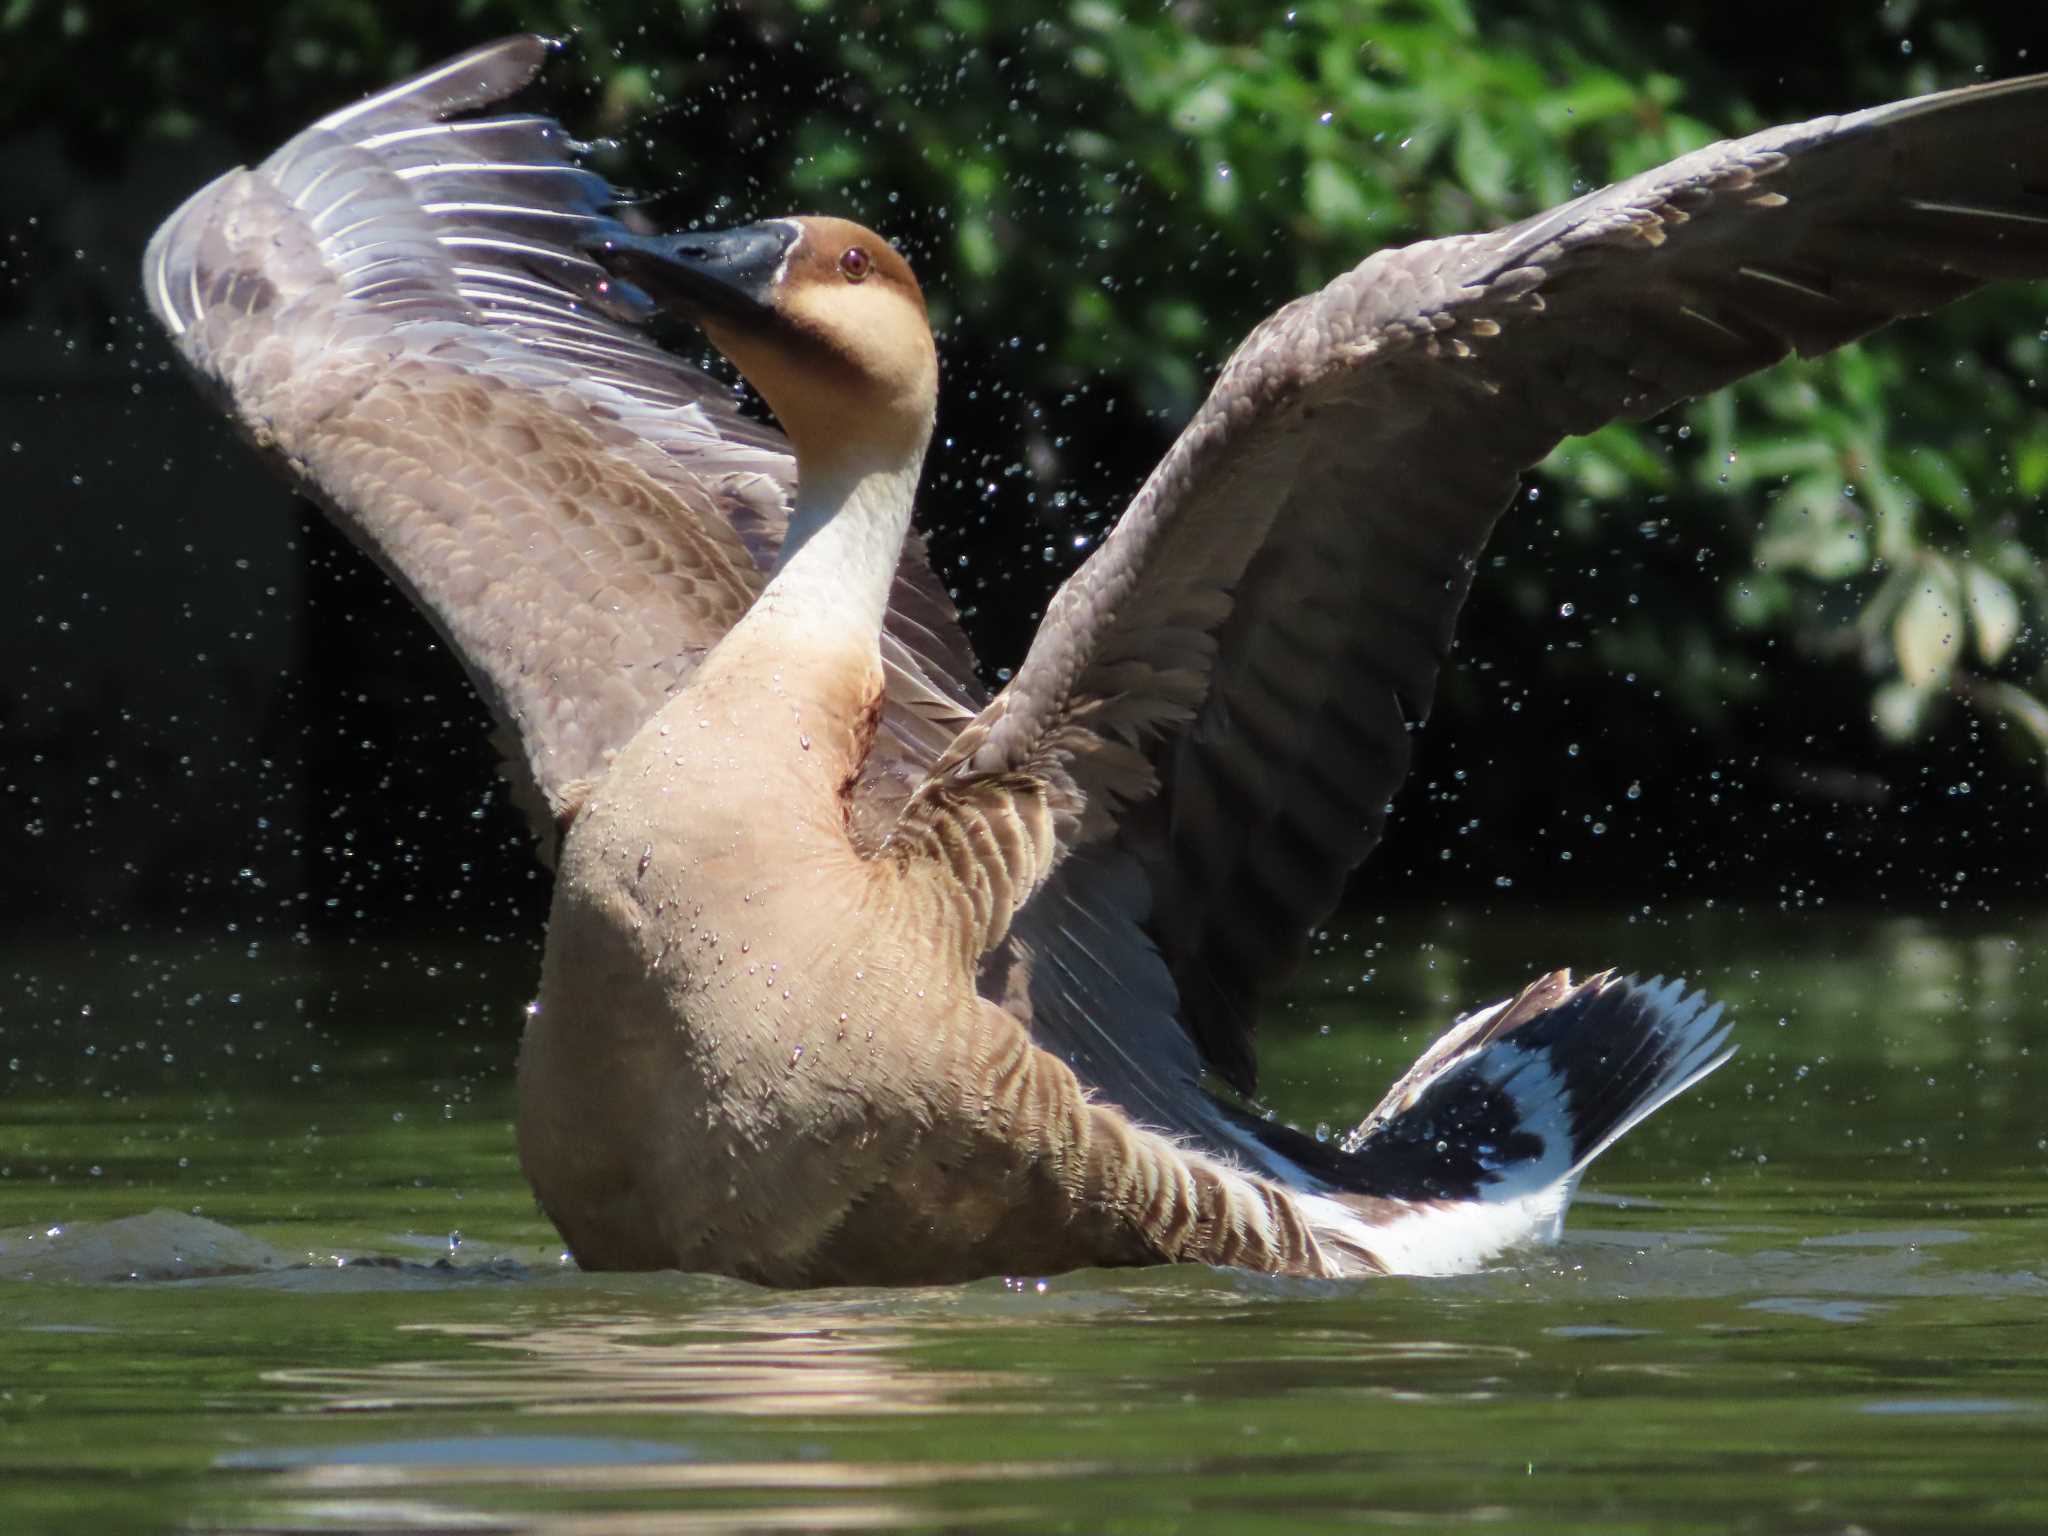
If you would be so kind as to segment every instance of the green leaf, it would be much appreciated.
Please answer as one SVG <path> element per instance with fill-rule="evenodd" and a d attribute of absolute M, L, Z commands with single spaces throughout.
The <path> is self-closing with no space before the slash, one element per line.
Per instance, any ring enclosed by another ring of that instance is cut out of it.
<path fill-rule="evenodd" d="M 1240 201 L 1239 192 L 1241 181 L 1234 167 L 1226 161 L 1217 160 L 1206 165 L 1200 185 L 1203 208 L 1209 215 L 1220 218 L 1227 218 L 1237 210 Z"/>
<path fill-rule="evenodd" d="M 944 0 L 938 12 L 950 26 L 970 37 L 978 38 L 988 33 L 990 22 L 986 7 L 975 0 Z M 830 0 L 826 0 L 815 9 L 827 11 L 830 7 Z"/>
<path fill-rule="evenodd" d="M 1790 594 L 1787 584 L 1772 571 L 1756 571 L 1734 583 L 1728 594 L 1728 611 L 1734 621 L 1747 629 L 1764 629 L 1782 618 L 1789 604 Z"/>
<path fill-rule="evenodd" d="M 1462 117 L 1454 140 L 1453 163 L 1456 175 L 1466 188 L 1481 201 L 1497 206 L 1507 201 L 1513 160 L 1497 141 L 1480 115 L 1473 113 Z"/>
<path fill-rule="evenodd" d="M 1727 476 L 1740 459 L 1737 437 L 1736 391 L 1721 390 L 1694 405 L 1690 413 L 1695 427 L 1704 435 L 1708 449 L 1695 468 L 1696 483 L 1711 495 L 1723 493 L 1728 483 Z"/>
<path fill-rule="evenodd" d="M 1874 471 L 1861 476 L 1859 484 L 1869 504 L 1878 516 L 1895 519 L 1904 524 L 1910 524 L 1918 501 L 1910 487 L 1897 477 Z"/>
<path fill-rule="evenodd" d="M 1931 555 L 1924 557 L 1916 579 L 1893 624 L 1894 648 L 1904 681 L 1917 688 L 1930 688 L 1946 678 L 1954 666 L 1962 637 L 1963 619 L 1959 588 L 1955 572 L 1945 559 Z"/>
<path fill-rule="evenodd" d="M 965 270 L 976 277 L 984 278 L 993 274 L 999 266 L 999 254 L 993 229 L 988 219 L 978 216 L 969 216 L 961 219 L 956 238 L 956 251 Z"/>
<path fill-rule="evenodd" d="M 1920 494 L 1923 500 L 1951 514 L 1961 521 L 1967 521 L 1972 502 L 1969 483 L 1949 456 L 1935 449 L 1922 447 L 1894 458 L 1904 477 Z"/>
<path fill-rule="evenodd" d="M 1627 422 L 1612 422 L 1581 438 L 1567 438 L 1538 465 L 1539 474 L 1573 482 L 1592 499 L 1604 501 L 1616 499 L 1633 490 L 1668 491 L 1676 479 L 1667 453 L 1660 448 L 1661 439 L 1646 436 L 1642 428 Z"/>
<path fill-rule="evenodd" d="M 1221 80 L 1211 79 L 1203 82 L 1180 99 L 1173 109 L 1173 121 L 1181 131 L 1194 135 L 1207 135 L 1229 120 L 1232 111 L 1231 93 Z"/>
<path fill-rule="evenodd" d="M 1859 343 L 1845 346 L 1833 358 L 1833 370 L 1840 396 L 1846 401 L 1863 408 L 1862 414 L 1868 416 L 1881 414 L 1891 407 L 1884 394 L 1885 380 L 1874 353 Z"/>
<path fill-rule="evenodd" d="M 2048 435 L 2036 434 L 2023 439 L 2016 447 L 2014 453 L 2014 473 L 2016 484 L 2023 495 L 2030 498 L 2040 495 L 2043 490 L 2048 488 Z"/>
<path fill-rule="evenodd" d="M 1609 120 L 1631 118 L 1640 106 L 1640 99 L 1634 85 L 1615 74 L 1589 75 L 1573 83 L 1565 93 L 1540 99 L 1534 104 L 1545 130 L 1554 136 L 1582 130 Z"/>
<path fill-rule="evenodd" d="M 1995 680 L 1978 686 L 1973 695 L 1973 700 L 1989 703 L 2018 724 L 2030 735 L 2043 755 L 2048 757 L 2048 705 L 2037 695 L 2014 684 Z"/>
<path fill-rule="evenodd" d="M 807 135 L 804 143 L 814 151 L 792 167 L 789 173 L 790 184 L 806 192 L 816 193 L 838 188 L 857 178 L 865 166 L 865 157 L 861 149 L 848 142 L 834 142 L 823 137 Z"/>
<path fill-rule="evenodd" d="M 1726 475 L 1726 483 L 1733 488 L 1744 488 L 1762 481 L 1778 481 L 1789 475 L 1806 471 L 1824 471 L 1835 492 L 1839 492 L 1839 474 L 1834 470 L 1835 456 L 1832 445 L 1822 438 L 1803 433 L 1795 435 L 1755 440 L 1741 450 L 1734 464 L 1721 463 L 1718 473 Z"/>
<path fill-rule="evenodd" d="M 1107 33 L 1119 31 L 1127 25 L 1119 7 L 1102 0 L 1077 0 L 1071 13 L 1071 19 L 1077 26 L 1094 31 Z"/>
<path fill-rule="evenodd" d="M 648 110 L 654 104 L 655 96 L 651 75 L 646 68 L 629 66 L 613 72 L 604 88 L 604 117 L 611 122 L 627 121 Z"/>
<path fill-rule="evenodd" d="M 1877 553 L 1888 561 L 1903 564 L 1911 559 L 1917 546 L 1917 496 L 1897 478 L 1872 472 L 1863 478 L 1862 487 L 1874 519 Z"/>
<path fill-rule="evenodd" d="M 1464 0 L 1433 0 L 1432 8 L 1441 24 L 1459 38 L 1464 39 L 1474 38 L 1478 30 L 1475 18 Z"/>
<path fill-rule="evenodd" d="M 1979 655 L 1987 665 L 1995 666 L 2007 653 L 2020 628 L 2021 614 L 2018 601 L 2010 586 L 1982 566 L 1972 564 L 1965 567 L 1963 575 L 1968 600 L 1971 625 Z"/>
<path fill-rule="evenodd" d="M 1868 570 L 1872 556 L 1871 539 L 1830 468 L 1801 478 L 1778 497 L 1771 507 L 1755 555 L 1760 567 L 1796 567 L 1823 581 L 1839 581 Z"/>
<path fill-rule="evenodd" d="M 1309 165 L 1304 184 L 1304 198 L 1309 215 L 1320 225 L 1341 227 L 1361 225 L 1367 217 L 1367 205 L 1355 178 L 1329 159 L 1317 159 Z"/>
<path fill-rule="evenodd" d="M 1924 720 L 1930 698 L 1929 691 L 1896 678 L 1877 689 L 1872 700 L 1873 718 L 1881 734 L 1894 743 L 1905 742 L 1917 734 Z"/>

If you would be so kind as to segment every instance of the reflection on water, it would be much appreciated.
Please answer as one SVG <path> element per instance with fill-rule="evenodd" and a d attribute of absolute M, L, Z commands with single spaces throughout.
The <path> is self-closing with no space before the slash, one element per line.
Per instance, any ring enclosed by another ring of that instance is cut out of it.
<path fill-rule="evenodd" d="M 519 1319 L 404 1321 L 385 1342 L 404 1353 L 359 1370 L 287 1367 L 264 1374 L 310 1420 L 362 1426 L 336 1443 L 303 1431 L 214 1461 L 243 1488 L 222 1530 L 734 1531 L 1098 1527 L 1089 1516 L 1130 1491 L 1199 1529 L 1289 1528 L 1290 1499 L 1312 1496 L 1321 1515 L 1534 1529 L 1526 1482 L 1548 1461 L 1544 1497 L 1601 1504 L 1644 1478 L 1714 1494 L 1715 1521 L 1758 1515 L 1779 1485 L 1882 1500 L 1926 1476 L 1925 1457 L 1891 1471 L 1871 1464 L 1870 1424 L 1958 1426 L 1974 1448 L 1928 1447 L 1954 1477 L 1998 1476 L 2008 1500 L 2025 1475 L 1997 1461 L 2000 1426 L 2037 1434 L 2048 1411 L 2043 1369 L 2004 1353 L 2037 1327 L 2042 1279 L 2031 1272 L 1958 1267 L 1982 1239 L 1939 1231 L 1851 1233 L 1754 1248 L 1727 1233 L 1604 1232 L 1577 1240 L 1545 1261 L 1459 1281 L 1327 1284 L 1244 1279 L 1198 1271 L 1065 1277 L 1042 1295 L 999 1287 L 791 1298 L 708 1281 L 637 1281 L 595 1306 L 596 1276 L 532 1282 Z M 1992 1333 L 1959 1352 L 1957 1327 Z"/>
<path fill-rule="evenodd" d="M 565 1437 L 407 1442 L 362 1445 L 343 1457 L 275 1455 L 222 1464 L 270 1472 L 251 1518 L 215 1528 L 276 1531 L 516 1530 L 537 1532 L 843 1530 L 916 1529 L 953 1523 L 945 1513 L 887 1497 L 896 1490 L 931 1490 L 959 1484 L 1019 1484 L 1099 1476 L 1107 1468 L 1084 1460 L 903 1463 L 881 1466 L 832 1461 L 697 1462 L 678 1456 L 676 1447 L 661 1444 Z M 745 1509 L 641 1509 L 613 1516 L 530 1511 L 508 1519 L 481 1515 L 470 1502 L 480 1493 L 509 1488 L 544 1488 L 552 1498 L 599 1495 L 612 1503 L 662 1495 L 733 1496 L 772 1502 Z M 1022 1513 L 1020 1509 L 982 1511 L 981 1520 Z"/>
<path fill-rule="evenodd" d="M 485 1353 L 472 1355 L 463 1374 L 452 1377 L 443 1358 L 393 1361 L 367 1369 L 291 1368 L 267 1374 L 269 1381 L 316 1390 L 326 1411 L 349 1411 L 403 1405 L 436 1409 L 467 1403 L 562 1414 L 634 1411 L 778 1415 L 932 1413 L 973 1393 L 1028 1402 L 1040 1384 L 1019 1372 L 921 1369 L 906 1354 L 911 1342 L 893 1300 L 867 1315 L 820 1305 L 716 1306 L 690 1313 L 687 1329 L 673 1317 L 612 1313 L 572 1314 L 535 1327 L 481 1322 L 407 1324 L 400 1331 L 457 1338 Z"/>
<path fill-rule="evenodd" d="M 2048 1418 L 2048 1283 L 2039 1236 L 2048 1208 L 2048 1013 L 2038 972 L 2048 921 L 1794 922 L 1776 914 L 1652 922 L 1570 917 L 1508 930 L 1451 916 L 1383 942 L 1368 963 L 1334 934 L 1311 982 L 1265 1037 L 1270 1098 L 1297 1123 L 1352 1120 L 1454 1008 L 1499 994 L 1556 960 L 1683 972 L 1730 1001 L 1744 1053 L 1701 1091 L 1637 1130 L 1599 1166 L 1562 1247 L 1478 1277 L 1329 1284 L 1176 1269 L 896 1292 L 773 1293 L 706 1277 L 577 1275 L 520 1182 L 510 1156 L 508 1068 L 518 1001 L 514 977 L 500 1012 L 442 955 L 429 978 L 373 963 L 306 1000 L 300 973 L 256 960 L 191 987 L 189 1031 L 121 998 L 121 977 L 53 960 L 37 986 L 62 1005 L 10 1036 L 0 1175 L 0 1531 L 235 1531 L 1324 1530 L 1367 1523 L 1525 1531 L 2048 1529 L 2048 1497 L 2031 1471 Z M 94 1039 L 130 1042 L 84 1057 L 76 1029 L 87 1004 Z"/>

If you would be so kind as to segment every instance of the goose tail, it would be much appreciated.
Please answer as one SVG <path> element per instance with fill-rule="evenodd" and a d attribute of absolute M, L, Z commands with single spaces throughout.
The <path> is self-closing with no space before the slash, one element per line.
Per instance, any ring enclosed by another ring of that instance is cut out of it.
<path fill-rule="evenodd" d="M 1734 1053 L 1721 1007 L 1678 980 L 1622 978 L 1609 971 L 1578 981 L 1561 970 L 1458 1022 L 1426 1052 L 1355 1131 L 1303 1168 L 1314 1184 L 1297 1195 L 1326 1254 L 1344 1271 L 1428 1275 L 1470 1272 L 1509 1250 L 1558 1240 L 1567 1206 L 1589 1164 L 1627 1131 L 1726 1062 Z"/>

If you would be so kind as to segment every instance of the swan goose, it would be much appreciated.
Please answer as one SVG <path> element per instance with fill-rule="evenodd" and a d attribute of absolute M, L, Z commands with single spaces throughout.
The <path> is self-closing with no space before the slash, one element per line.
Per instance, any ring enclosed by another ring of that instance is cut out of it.
<path fill-rule="evenodd" d="M 936 359 L 916 278 L 885 240 L 842 219 L 780 219 L 718 234 L 648 235 L 551 119 L 501 107 L 542 68 L 549 44 L 523 35 L 482 47 L 319 120 L 257 167 L 223 175 L 165 222 L 144 259 L 150 306 L 244 431 L 375 556 L 443 631 L 505 729 L 511 773 L 558 868 L 540 992 L 519 1063 L 518 1154 L 542 1205 L 585 1267 L 710 1269 L 773 1284 L 906 1282 L 1188 1260 L 1307 1275 L 1457 1271 L 1556 1234 L 1591 1158 L 1728 1056 L 1720 1010 L 1676 983 L 1555 973 L 1452 1027 L 1348 1138 L 1327 1145 L 1253 1113 L 1252 1014 L 1379 836 L 1484 542 L 1525 470 L 1563 437 L 1715 388 L 1794 351 L 1811 355 L 1999 278 L 2048 274 L 2048 76 L 1976 87 L 1724 142 L 1500 231 L 1386 250 L 1257 326 L 1113 531 L 1058 592 L 1015 679 L 989 698 L 910 520 L 936 399 Z M 716 383 L 647 340 L 641 323 L 664 309 L 696 321 L 773 408 L 783 433 L 740 415 Z"/>

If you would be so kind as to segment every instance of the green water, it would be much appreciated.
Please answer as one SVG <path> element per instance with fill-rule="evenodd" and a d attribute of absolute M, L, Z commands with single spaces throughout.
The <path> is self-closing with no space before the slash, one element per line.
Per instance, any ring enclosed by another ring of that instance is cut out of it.
<path fill-rule="evenodd" d="M 1468 1526 L 1519 1532 L 2048 1530 L 2048 1112 L 2048 920 L 2036 914 L 1870 920 L 1762 910 L 1671 917 L 1459 918 L 1339 927 L 1265 1037 L 1270 1099 L 1299 1124 L 1354 1120 L 1442 1020 L 1564 960 L 1681 969 L 1731 1002 L 1744 1054 L 1701 1090 L 1637 1131 L 1599 1165 L 1563 1249 L 1461 1280 L 1309 1285 L 1180 1268 L 908 1292 L 770 1293 L 719 1280 L 574 1274 L 510 1162 L 508 1069 L 535 957 L 523 948 L 153 951 L 128 943 L 9 960 L 0 1043 L 0 1531 L 256 1531 L 1308 1530 Z M 209 1278 L 78 1279 L 231 1264 L 254 1270 Z M 96 1226 L 157 1209 L 154 1225 Z M 365 1253 L 408 1264 L 339 1265 Z"/>

